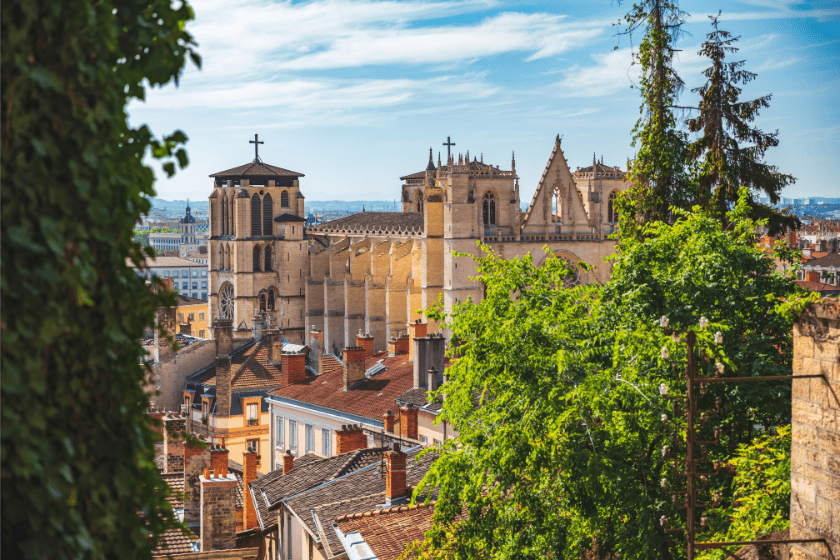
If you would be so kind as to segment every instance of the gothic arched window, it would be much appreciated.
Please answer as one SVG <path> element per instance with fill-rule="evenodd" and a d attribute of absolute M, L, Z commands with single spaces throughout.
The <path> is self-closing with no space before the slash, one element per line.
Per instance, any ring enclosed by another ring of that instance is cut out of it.
<path fill-rule="evenodd" d="M 223 244 L 219 244 L 218 250 L 218 260 L 216 264 L 217 269 L 221 270 L 225 270 L 225 262 L 224 264 L 225 256 L 224 248 Z"/>
<path fill-rule="evenodd" d="M 222 223 L 221 231 L 221 235 L 227 235 L 227 221 L 228 215 L 227 198 L 222 196 L 221 211 L 221 225 Z"/>
<path fill-rule="evenodd" d="M 417 191 L 416 200 L 416 210 L 419 214 L 423 212 L 423 202 L 424 204 L 423 196 L 423 192 L 419 190 Z"/>
<path fill-rule="evenodd" d="M 275 310 L 275 295 L 273 290 L 270 290 L 268 294 L 268 301 L 267 306 L 268 310 L 273 311 Z"/>
<path fill-rule="evenodd" d="M 259 299 L 260 312 L 265 312 L 266 310 L 266 295 L 264 294 L 260 294 Z"/>
<path fill-rule="evenodd" d="M 233 319 L 234 303 L 234 295 L 233 286 L 229 283 L 224 283 L 220 289 L 219 294 L 219 313 L 222 318 L 229 319 Z"/>
<path fill-rule="evenodd" d="M 273 229 L 272 225 L 273 217 L 273 201 L 270 194 L 266 194 L 263 200 L 263 235 L 268 236 L 273 235 Z"/>
<path fill-rule="evenodd" d="M 264 265 L 264 271 L 268 271 L 272 270 L 272 251 L 271 246 L 266 246 L 265 250 Z"/>
<path fill-rule="evenodd" d="M 261 268 L 260 249 L 257 245 L 253 249 L 253 271 L 255 272 L 260 271 Z"/>
<path fill-rule="evenodd" d="M 255 193 L 251 199 L 251 236 L 258 237 L 262 235 L 261 226 L 261 222 L 262 218 L 261 213 L 261 203 L 259 195 Z"/>
<path fill-rule="evenodd" d="M 281 207 L 284 208 L 288 208 L 289 206 L 289 196 L 288 191 L 284 190 L 281 194 Z"/>
<path fill-rule="evenodd" d="M 614 191 L 610 193 L 608 198 L 607 211 L 607 222 L 611 223 L 615 223 L 617 220 L 617 218 L 614 205 L 617 193 L 618 192 Z"/>
<path fill-rule="evenodd" d="M 495 197 L 493 193 L 489 191 L 485 193 L 483 200 L 483 219 L 485 225 L 496 225 L 496 208 Z"/>

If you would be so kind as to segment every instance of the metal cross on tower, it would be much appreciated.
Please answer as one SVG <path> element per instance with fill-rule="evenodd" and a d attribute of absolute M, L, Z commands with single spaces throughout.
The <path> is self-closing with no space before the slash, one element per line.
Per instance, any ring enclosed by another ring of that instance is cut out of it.
<path fill-rule="evenodd" d="M 249 141 L 249 143 L 251 143 L 255 144 L 255 158 L 254 163 L 260 163 L 261 161 L 258 155 L 258 148 L 259 144 L 264 144 L 264 142 L 258 140 L 258 134 L 255 134 L 255 140 L 253 141 Z"/>
<path fill-rule="evenodd" d="M 451 155 L 451 147 L 456 145 L 457 144 L 451 142 L 451 139 L 448 135 L 447 140 L 447 142 L 442 145 L 447 146 L 447 152 L 448 160 Z"/>

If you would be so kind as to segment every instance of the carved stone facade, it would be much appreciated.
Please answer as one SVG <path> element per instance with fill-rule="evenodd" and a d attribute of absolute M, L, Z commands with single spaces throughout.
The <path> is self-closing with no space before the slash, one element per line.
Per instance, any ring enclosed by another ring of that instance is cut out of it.
<path fill-rule="evenodd" d="M 531 252 L 539 263 L 546 259 L 543 247 L 574 264 L 583 261 L 597 268 L 570 280 L 576 282 L 606 282 L 610 272 L 603 258 L 612 253 L 616 242 L 608 238 L 616 222 L 610 201 L 626 186 L 623 172 L 593 160 L 592 167 L 570 172 L 558 136 L 528 211 L 520 212 L 519 182 L 513 158 L 507 171 L 464 154 L 434 163 L 431 155 L 424 171 L 402 177 L 402 213 L 365 212 L 303 229 L 304 209 L 298 181 L 302 175 L 258 162 L 213 175 L 215 183 L 211 199 L 211 318 L 221 313 L 231 317 L 240 336 L 255 329 L 254 316 L 264 310 L 270 325 L 282 327 L 289 341 L 304 343 L 304 327 L 319 333 L 322 352 L 340 355 L 341 349 L 352 345 L 359 330 L 372 336 L 375 350 L 387 350 L 388 339 L 397 339 L 421 315 L 416 312 L 442 298 L 447 311 L 458 301 L 483 299 L 482 286 L 468 277 L 476 274 L 473 260 L 453 253 L 478 254 L 477 240 L 483 241 L 502 257 L 519 257 Z M 263 251 L 272 249 L 273 269 L 258 268 L 254 251 Z M 270 196 L 273 206 L 269 216 L 264 201 Z M 262 301 L 273 293 L 274 307 Z M 281 201 L 298 203 L 283 208 Z"/>

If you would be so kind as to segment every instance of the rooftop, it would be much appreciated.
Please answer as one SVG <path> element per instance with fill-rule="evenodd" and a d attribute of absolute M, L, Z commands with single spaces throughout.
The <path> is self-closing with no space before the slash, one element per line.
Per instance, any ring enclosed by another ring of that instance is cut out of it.
<path fill-rule="evenodd" d="M 204 267 L 205 265 L 184 259 L 179 257 L 169 256 L 160 256 L 153 258 L 146 258 L 146 268 L 161 267 Z M 130 259 L 126 259 L 126 265 L 132 268 L 136 268 Z"/>
<path fill-rule="evenodd" d="M 306 383 L 286 386 L 270 391 L 270 399 L 281 401 L 286 399 L 300 403 L 306 403 L 349 413 L 381 422 L 384 413 L 395 408 L 395 399 L 413 387 L 413 364 L 408 362 L 408 355 L 387 356 L 386 352 L 379 352 L 364 362 L 366 371 L 379 364 L 386 368 L 345 391 L 343 389 L 343 366 L 337 363 L 317 377 L 310 376 Z"/>
<path fill-rule="evenodd" d="M 259 162 L 251 162 L 237 167 L 211 174 L 210 177 L 227 180 L 237 178 L 242 178 L 257 177 L 261 179 L 275 177 L 291 177 L 295 178 L 304 176 L 304 174 L 278 167 L 258 161 Z"/>
<path fill-rule="evenodd" d="M 378 560 L 397 560 L 409 544 L 423 539 L 426 532 L 432 527 L 432 516 L 434 512 L 434 502 L 428 506 L 422 503 L 412 506 L 400 506 L 365 512 L 344 515 L 335 519 L 335 529 L 350 539 L 365 545 Z"/>
<path fill-rule="evenodd" d="M 813 267 L 819 266 L 824 268 L 829 267 L 840 268 L 840 253 L 834 253 L 826 254 L 825 256 L 817 257 L 815 253 L 812 253 L 813 259 L 808 262 L 806 266 Z"/>
<path fill-rule="evenodd" d="M 256 506 L 261 526 L 265 531 L 276 525 L 276 517 L 269 512 L 277 508 L 282 500 L 336 479 L 355 470 L 381 461 L 384 448 L 375 448 L 355 451 L 328 458 L 324 458 L 314 454 L 308 454 L 294 460 L 294 469 L 284 475 L 282 470 L 274 470 L 250 484 L 250 492 Z"/>
<path fill-rule="evenodd" d="M 308 233 L 332 233 L 387 234 L 403 232 L 408 233 L 422 233 L 424 229 L 424 219 L 423 214 L 410 212 L 362 212 L 306 228 Z"/>
<path fill-rule="evenodd" d="M 275 388 L 283 385 L 285 380 L 280 368 L 269 362 L 267 345 L 261 340 L 245 345 L 231 355 L 231 390 L 266 388 Z M 216 387 L 216 366 L 214 362 L 212 365 L 198 372 L 187 378 L 187 385 L 201 385 L 207 387 Z"/>

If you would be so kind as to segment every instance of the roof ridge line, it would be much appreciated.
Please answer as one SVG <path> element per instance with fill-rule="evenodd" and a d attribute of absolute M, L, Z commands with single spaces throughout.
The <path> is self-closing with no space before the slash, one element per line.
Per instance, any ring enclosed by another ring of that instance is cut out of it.
<path fill-rule="evenodd" d="M 336 517 L 334 521 L 336 523 L 357 519 L 381 515 L 387 515 L 393 513 L 400 513 L 435 506 L 437 500 L 433 500 L 428 503 L 422 502 L 412 505 L 405 505 L 393 506 L 386 508 L 382 508 L 378 510 L 372 510 L 365 512 L 359 512 Z"/>

